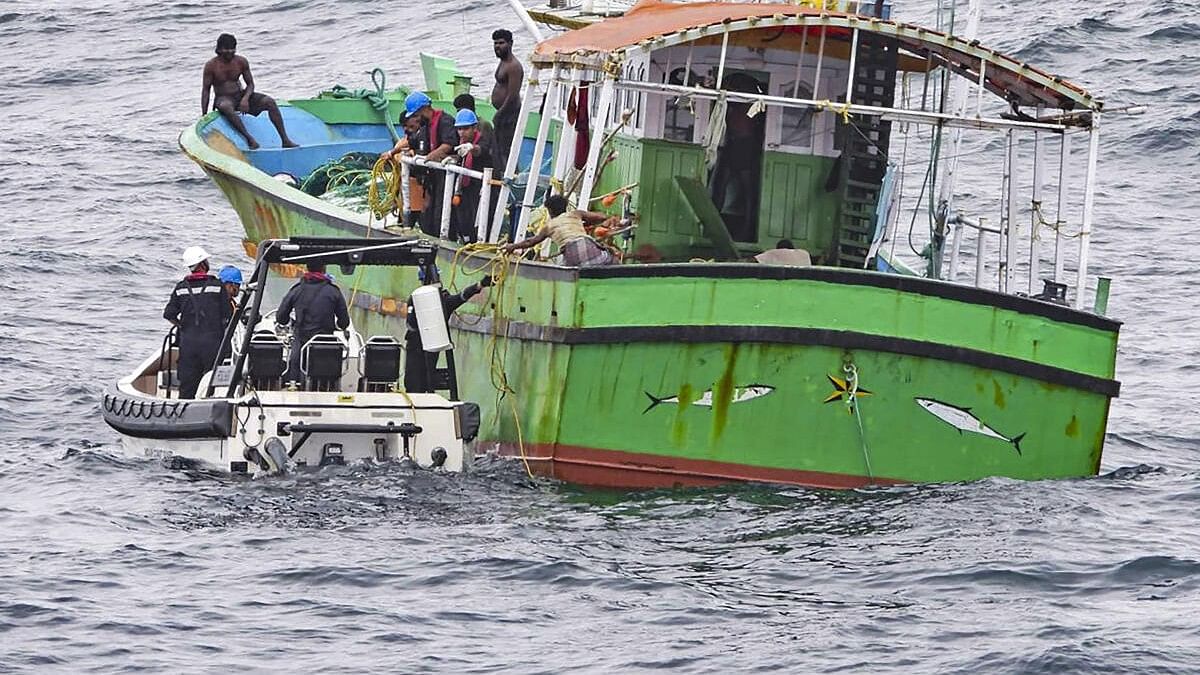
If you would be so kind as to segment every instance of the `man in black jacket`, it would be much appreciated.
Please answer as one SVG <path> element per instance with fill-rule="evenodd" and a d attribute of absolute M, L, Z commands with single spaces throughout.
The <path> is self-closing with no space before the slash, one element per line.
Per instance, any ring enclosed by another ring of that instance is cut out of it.
<path fill-rule="evenodd" d="M 434 373 L 439 354 L 424 351 L 416 316 L 410 295 L 407 306 L 406 321 L 404 389 L 410 393 L 430 393 L 435 392 Z M 443 288 L 439 289 L 441 294 L 443 312 L 448 321 L 450 315 L 483 289 L 489 287 L 492 282 L 491 276 L 485 274 L 480 281 L 468 286 L 462 291 L 453 295 Z"/>
<path fill-rule="evenodd" d="M 286 294 L 277 311 L 276 322 L 283 327 L 292 322 L 293 310 L 295 314 L 292 346 L 290 354 L 288 371 L 284 380 L 304 381 L 300 368 L 300 357 L 303 346 L 313 337 L 319 335 L 333 335 L 336 330 L 346 330 L 350 324 L 346 302 L 340 291 L 325 273 L 325 265 L 321 263 L 309 263 L 305 275 Z"/>
<path fill-rule="evenodd" d="M 202 374 L 213 365 L 221 348 L 223 334 L 232 314 L 229 299 L 220 281 L 209 273 L 208 254 L 201 247 L 193 246 L 184 251 L 183 261 L 190 273 L 175 286 L 163 313 L 164 317 L 178 328 L 179 357 L 177 367 L 181 398 L 194 399 Z"/>

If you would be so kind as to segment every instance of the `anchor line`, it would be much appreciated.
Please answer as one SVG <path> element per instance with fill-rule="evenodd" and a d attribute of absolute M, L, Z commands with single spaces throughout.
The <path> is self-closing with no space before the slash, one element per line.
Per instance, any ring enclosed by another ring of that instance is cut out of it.
<path fill-rule="evenodd" d="M 505 369 L 509 344 L 507 338 L 501 343 L 501 330 L 507 331 L 507 308 L 510 302 L 516 302 L 516 285 L 512 285 L 511 297 L 506 298 L 510 277 L 516 273 L 523 258 L 518 253 L 505 253 L 498 244 L 479 242 L 465 245 L 456 250 L 452 264 L 449 286 L 454 288 L 454 281 L 459 269 L 468 274 L 481 271 L 490 276 L 492 280 L 491 302 L 492 312 L 491 329 L 486 350 L 489 355 L 490 381 L 497 394 L 493 422 L 498 428 L 502 401 L 507 399 L 509 410 L 517 433 L 518 449 L 525 470 L 530 479 L 534 478 L 523 441 L 523 433 L 515 399 L 516 391 L 509 383 Z M 483 259 L 482 265 L 473 269 L 467 267 L 474 257 Z"/>
<path fill-rule="evenodd" d="M 846 404 L 850 412 L 854 415 L 858 430 L 861 448 L 870 485 L 875 484 L 870 458 L 870 453 L 857 400 L 857 395 L 859 378 L 856 367 L 848 354 L 842 367 L 846 377 L 847 391 Z"/>

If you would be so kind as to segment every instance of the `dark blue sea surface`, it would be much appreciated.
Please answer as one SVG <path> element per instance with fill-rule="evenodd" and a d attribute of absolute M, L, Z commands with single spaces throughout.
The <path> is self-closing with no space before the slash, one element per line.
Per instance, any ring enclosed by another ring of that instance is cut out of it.
<path fill-rule="evenodd" d="M 983 40 L 1092 88 L 1114 107 L 1145 103 L 1145 115 L 1106 115 L 1091 271 L 1114 278 L 1110 314 L 1125 321 L 1117 370 L 1123 393 L 1113 404 L 1101 477 L 1036 483 L 1005 480 L 842 493 L 763 485 L 644 493 L 595 492 L 527 478 L 520 464 L 487 458 L 468 476 L 431 475 L 394 468 L 349 467 L 283 478 L 232 479 L 122 457 L 116 435 L 100 420 L 97 393 L 156 346 L 166 326 L 159 316 L 184 246 L 201 243 L 220 261 L 244 261 L 238 220 L 215 186 L 177 149 L 177 135 L 199 112 L 200 74 L 219 32 L 236 33 L 261 90 L 281 98 L 307 96 L 333 84 L 365 87 L 373 65 L 387 69 L 391 84 L 420 81 L 418 50 L 455 55 L 469 72 L 488 82 L 492 28 L 513 27 L 521 56 L 532 44 L 503 3 L 304 2 L 8 0 L 0 6 L 0 513 L 0 672 L 598 672 L 679 671 L 1129 673 L 1200 672 L 1200 381 L 1195 244 L 1200 201 L 1200 4 L 1193 0 L 1154 3 L 1107 0 L 987 3 Z M 898 16 L 927 20 L 932 2 L 896 1 Z"/>

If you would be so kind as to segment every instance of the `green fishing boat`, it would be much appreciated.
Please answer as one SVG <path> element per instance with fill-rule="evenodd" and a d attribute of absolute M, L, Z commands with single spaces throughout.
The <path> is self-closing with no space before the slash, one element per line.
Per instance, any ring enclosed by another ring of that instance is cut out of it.
<path fill-rule="evenodd" d="M 800 3 L 643 2 L 619 12 L 590 4 L 534 8 L 524 18 L 556 29 L 530 55 L 518 124 L 523 136 L 493 174 L 442 164 L 422 168 L 446 174 L 440 249 L 443 282 L 463 286 L 481 275 L 492 254 L 449 241 L 450 194 L 460 174 L 484 180 L 485 200 L 495 186 L 501 208 L 469 217 L 480 240 L 496 243 L 526 236 L 546 190 L 565 191 L 573 204 L 618 215 L 628 226 L 609 241 L 621 264 L 569 268 L 548 249 L 539 258 L 490 267 L 501 283 L 465 305 L 451 320 L 461 397 L 482 405 L 481 441 L 506 454 L 522 456 L 533 471 L 580 484 L 632 488 L 760 481 L 838 488 L 1005 477 L 1035 479 L 1089 476 L 1099 471 L 1110 402 L 1119 392 L 1114 363 L 1120 323 L 1105 316 L 1108 284 L 1087 275 L 1102 103 L 1083 88 L 991 49 L 974 38 L 979 9 L 939 8 L 933 27 L 893 21 L 888 1 Z M 252 151 L 218 114 L 208 115 L 182 131 L 179 145 L 218 185 L 244 223 L 248 253 L 262 240 L 300 235 L 372 237 L 383 243 L 412 234 L 395 214 L 377 214 L 336 188 L 315 197 L 292 185 L 352 151 L 374 155 L 387 149 L 408 88 L 355 95 L 339 89 L 282 106 L 289 134 L 302 148 L 281 149 L 265 117 L 245 120 L 264 147 Z M 404 299 L 419 285 L 415 276 L 364 266 L 339 280 L 365 333 L 404 336 Z M 425 90 L 444 111 L 465 79 L 447 59 L 424 56 Z"/>

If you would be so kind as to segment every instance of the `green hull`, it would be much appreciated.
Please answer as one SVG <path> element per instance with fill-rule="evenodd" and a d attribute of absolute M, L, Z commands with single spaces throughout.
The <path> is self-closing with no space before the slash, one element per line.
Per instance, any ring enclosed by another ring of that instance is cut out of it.
<path fill-rule="evenodd" d="M 1113 379 L 1119 322 L 1048 303 L 919 278 L 833 268 L 788 268 L 740 264 L 630 265 L 579 270 L 529 262 L 516 267 L 502 289 L 508 311 L 502 326 L 493 325 L 488 297 L 477 297 L 452 320 L 461 396 L 483 406 L 482 440 L 525 458 L 533 470 L 585 485 L 651 487 L 748 480 L 843 488 L 874 484 L 959 481 L 995 476 L 1034 479 L 1095 475 L 1099 469 L 1110 400 L 1120 387 Z M 181 135 L 181 144 L 222 189 L 245 225 L 248 250 L 263 239 L 299 235 L 368 235 L 366 217 L 311 198 L 273 180 L 231 153 L 219 154 L 196 134 L 203 121 Z M 411 275 L 377 268 L 344 280 L 362 333 L 403 335 L 402 301 L 417 284 Z M 513 393 L 501 399 L 494 385 L 502 369 Z M 849 372 L 858 373 L 857 405 L 849 405 Z M 443 276 L 453 262 L 453 245 L 445 242 Z M 463 286 L 472 274 L 458 270 L 456 285 Z"/>

